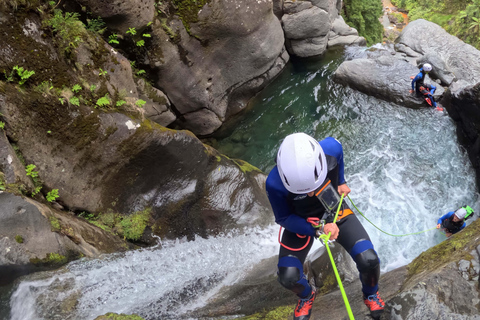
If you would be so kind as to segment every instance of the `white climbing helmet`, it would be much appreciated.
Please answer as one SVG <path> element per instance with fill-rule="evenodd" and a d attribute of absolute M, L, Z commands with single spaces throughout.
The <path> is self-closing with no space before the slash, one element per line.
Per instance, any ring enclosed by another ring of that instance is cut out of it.
<path fill-rule="evenodd" d="M 288 191 L 297 194 L 305 194 L 316 190 L 324 182 L 328 170 L 325 155 L 318 141 L 312 137 L 304 133 L 294 133 L 286 137 L 280 147 L 277 156 L 277 166 L 283 184 Z"/>
<path fill-rule="evenodd" d="M 462 207 L 463 208 L 458 209 L 455 213 L 455 217 L 456 216 L 458 217 L 456 218 L 463 219 L 467 213 L 466 209 Z"/>
<path fill-rule="evenodd" d="M 432 70 L 432 66 L 428 63 L 425 63 L 423 66 L 423 70 L 426 72 L 430 72 Z"/>

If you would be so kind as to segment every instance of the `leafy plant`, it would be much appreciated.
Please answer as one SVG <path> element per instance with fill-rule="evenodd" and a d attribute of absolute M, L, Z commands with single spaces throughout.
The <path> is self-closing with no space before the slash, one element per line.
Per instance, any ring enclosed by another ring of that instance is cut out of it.
<path fill-rule="evenodd" d="M 22 85 L 34 74 L 35 74 L 35 71 L 30 71 L 18 66 L 14 66 L 10 74 L 8 76 L 5 72 L 5 75 L 7 82 L 13 82 L 14 80 L 15 74 L 17 74 L 19 78 L 20 76 L 19 84 Z"/>
<path fill-rule="evenodd" d="M 82 88 L 79 84 L 75 84 L 72 88 L 72 90 L 74 93 L 78 93 Z"/>
<path fill-rule="evenodd" d="M 65 51 L 69 51 L 73 48 L 76 48 L 83 41 L 81 36 L 85 33 L 85 29 L 83 23 L 79 19 L 80 14 L 76 13 L 65 12 L 64 15 L 60 9 L 55 9 L 53 17 L 45 22 L 46 25 L 52 28 L 53 32 L 57 35 L 57 38 L 61 47 L 65 48 Z"/>
<path fill-rule="evenodd" d="M 132 68 L 135 67 L 136 62 L 134 61 L 130 61 L 130 64 Z"/>
<path fill-rule="evenodd" d="M 141 99 L 140 99 L 136 101 L 135 104 L 136 105 L 139 107 L 143 107 L 143 105 L 147 104 L 145 103 L 147 102 Z"/>
<path fill-rule="evenodd" d="M 134 28 L 129 28 L 128 32 L 127 30 L 126 33 L 127 34 L 131 34 L 132 36 L 136 35 L 137 32 L 135 28 L 133 27 Z"/>
<path fill-rule="evenodd" d="M 46 198 L 47 201 L 50 202 L 54 201 L 55 200 L 59 197 L 58 190 L 59 189 L 52 189 L 51 191 L 47 193 Z"/>
<path fill-rule="evenodd" d="M 151 35 L 149 34 L 143 34 L 142 36 L 144 37 L 151 38 Z"/>
<path fill-rule="evenodd" d="M 36 166 L 37 165 L 31 164 L 30 164 L 26 166 L 26 175 L 32 177 L 32 178 L 36 178 L 38 177 L 38 173 L 36 170 L 35 172 Z"/>
<path fill-rule="evenodd" d="M 96 104 L 97 106 L 102 107 L 109 106 L 111 102 L 110 101 L 108 97 L 108 93 L 103 97 L 101 97 L 101 98 L 97 100 Z"/>
<path fill-rule="evenodd" d="M 145 41 L 143 39 L 136 42 L 137 47 L 138 46 L 140 46 L 140 47 L 145 45 Z"/>
<path fill-rule="evenodd" d="M 146 71 L 142 69 L 138 71 L 137 70 L 136 75 L 138 75 L 138 76 L 146 73 Z"/>
<path fill-rule="evenodd" d="M 90 86 L 90 91 L 93 93 L 96 89 L 97 86 L 93 84 Z"/>
<path fill-rule="evenodd" d="M 65 100 L 64 98 L 58 98 L 61 104 L 63 105 Z"/>
<path fill-rule="evenodd" d="M 0 129 L 2 129 L 3 130 L 5 126 L 5 122 L 0 121 Z"/>
<path fill-rule="evenodd" d="M 79 98 L 74 96 L 75 97 L 70 98 L 69 101 L 72 105 L 78 106 L 80 105 L 80 101 Z"/>
<path fill-rule="evenodd" d="M 87 19 L 87 30 L 89 30 L 96 33 L 102 34 L 106 29 L 106 25 L 104 21 L 103 21 L 101 17 L 96 18 L 98 19 Z"/>
<path fill-rule="evenodd" d="M 120 100 L 116 102 L 116 106 L 119 107 L 127 103 L 126 102 L 125 100 Z"/>
<path fill-rule="evenodd" d="M 118 37 L 117 39 L 117 34 L 111 34 L 109 37 L 108 43 L 111 44 L 119 44 Z"/>
<path fill-rule="evenodd" d="M 103 68 L 100 68 L 99 75 L 100 76 L 105 76 L 107 73 L 107 71 L 102 69 Z"/>

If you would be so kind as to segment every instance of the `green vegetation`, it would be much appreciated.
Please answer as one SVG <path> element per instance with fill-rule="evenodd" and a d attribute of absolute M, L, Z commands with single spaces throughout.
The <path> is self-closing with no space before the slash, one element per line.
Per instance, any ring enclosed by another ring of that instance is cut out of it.
<path fill-rule="evenodd" d="M 139 316 L 134 314 L 132 315 L 120 314 L 112 313 L 109 313 L 105 314 L 94 319 L 96 320 L 144 320 L 143 318 Z"/>
<path fill-rule="evenodd" d="M 284 306 L 278 307 L 272 310 L 267 311 L 267 310 L 249 316 L 238 318 L 238 320 L 278 320 L 291 319 L 294 308 L 293 304 L 290 306 Z"/>
<path fill-rule="evenodd" d="M 38 172 L 33 170 L 36 169 L 36 165 L 30 164 L 26 166 L 26 172 L 27 176 L 33 177 L 31 178 L 34 179 L 38 177 Z"/>
<path fill-rule="evenodd" d="M 68 261 L 67 257 L 64 256 L 57 253 L 48 253 L 44 259 L 34 258 L 35 259 L 30 259 L 30 262 L 37 265 L 61 265 L 67 263 Z"/>
<path fill-rule="evenodd" d="M 347 24 L 357 29 L 358 33 L 366 39 L 368 46 L 382 41 L 383 31 L 383 27 L 378 19 L 382 14 L 382 4 L 381 0 L 344 0 L 344 3 L 342 15 Z"/>
<path fill-rule="evenodd" d="M 120 100 L 116 102 L 116 106 L 119 107 L 120 107 L 125 104 L 126 104 L 126 101 L 124 100 Z"/>
<path fill-rule="evenodd" d="M 72 105 L 78 106 L 80 105 L 80 101 L 79 98 L 74 96 L 75 97 L 70 98 L 69 101 Z"/>
<path fill-rule="evenodd" d="M 59 46 L 69 53 L 72 49 L 77 48 L 80 43 L 83 42 L 82 37 L 86 32 L 84 24 L 79 20 L 79 14 L 75 13 L 65 12 L 65 15 L 60 9 L 56 9 L 52 18 L 45 21 L 45 25 L 51 27 L 53 31 L 59 45 Z"/>
<path fill-rule="evenodd" d="M 140 99 L 136 101 L 135 104 L 135 105 L 139 107 L 143 107 L 146 103 L 147 102 L 141 99 Z"/>
<path fill-rule="evenodd" d="M 438 24 L 451 34 L 456 36 L 467 43 L 472 45 L 480 50 L 480 0 L 392 0 L 392 4 L 400 8 L 405 9 L 408 13 L 409 20 L 412 21 L 419 19 L 424 19 Z"/>
<path fill-rule="evenodd" d="M 54 201 L 59 197 L 58 190 L 59 189 L 53 189 L 47 193 L 46 198 L 48 202 L 50 202 Z"/>
<path fill-rule="evenodd" d="M 7 82 L 13 82 L 16 74 L 20 79 L 18 83 L 22 86 L 31 76 L 35 74 L 35 71 L 30 71 L 18 66 L 14 66 L 12 70 L 8 76 L 4 71 L 5 77 Z"/>
<path fill-rule="evenodd" d="M 95 33 L 102 34 L 106 29 L 106 25 L 104 21 L 103 21 L 101 17 L 96 18 L 98 19 L 87 19 L 87 30 L 91 31 Z"/>
<path fill-rule="evenodd" d="M 126 34 L 129 34 L 133 36 L 136 35 L 137 32 L 135 28 L 128 28 L 130 29 L 126 31 Z"/>
<path fill-rule="evenodd" d="M 140 47 L 145 45 L 145 41 L 143 39 L 138 41 L 137 40 L 136 45 Z"/>
<path fill-rule="evenodd" d="M 144 231 L 150 218 L 151 208 L 144 209 L 146 210 L 135 212 L 134 214 L 124 217 L 120 224 L 121 228 L 121 232 L 126 239 L 133 240 L 139 240 L 143 234 Z"/>
<path fill-rule="evenodd" d="M 117 39 L 117 34 L 111 34 L 109 37 L 108 43 L 111 44 L 119 44 L 118 37 Z"/>
<path fill-rule="evenodd" d="M 111 103 L 107 93 L 104 97 L 102 97 L 97 100 L 96 105 L 100 107 L 105 107 L 110 105 Z"/>
<path fill-rule="evenodd" d="M 23 244 L 24 240 L 22 236 L 20 235 L 16 235 L 15 238 L 16 242 L 21 244 L 22 242 Z"/>
<path fill-rule="evenodd" d="M 125 239 L 136 241 L 140 239 L 149 223 L 152 210 L 151 208 L 146 208 L 145 210 L 136 212 L 130 215 L 125 215 L 113 212 L 95 214 L 86 212 L 82 212 L 79 216 L 84 218 L 92 224 L 108 232 L 121 236 Z"/>
<path fill-rule="evenodd" d="M 0 122 L 0 129 L 2 129 L 2 131 L 5 127 L 5 122 L 1 121 Z"/>
<path fill-rule="evenodd" d="M 51 225 L 51 231 L 53 232 L 57 232 L 61 231 L 61 227 L 60 222 L 56 217 L 52 216 L 50 216 L 49 219 L 49 221 Z"/>
<path fill-rule="evenodd" d="M 176 14 L 182 21 L 188 33 L 190 34 L 190 23 L 198 22 L 198 13 L 202 8 L 206 4 L 210 2 L 209 0 L 172 0 L 173 5 L 176 10 Z"/>
<path fill-rule="evenodd" d="M 75 84 L 72 88 L 72 92 L 77 93 L 83 88 L 78 84 Z"/>

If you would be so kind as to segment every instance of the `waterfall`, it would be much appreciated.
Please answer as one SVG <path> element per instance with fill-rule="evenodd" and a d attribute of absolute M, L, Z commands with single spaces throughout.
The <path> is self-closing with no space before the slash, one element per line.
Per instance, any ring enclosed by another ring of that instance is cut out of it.
<path fill-rule="evenodd" d="M 370 97 L 332 82 L 331 75 L 344 58 L 343 52 L 329 52 L 320 62 L 305 64 L 293 63 L 268 87 L 256 97 L 252 108 L 241 117 L 225 138 L 216 140 L 214 147 L 233 158 L 242 158 L 268 173 L 274 164 L 273 159 L 284 136 L 301 130 L 319 139 L 331 135 L 343 143 L 346 180 L 352 191 L 350 197 L 366 217 L 379 228 L 391 234 L 401 235 L 433 228 L 440 216 L 465 204 L 480 212 L 479 200 L 475 184 L 475 173 L 464 150 L 457 142 L 454 123 L 446 114 L 430 109 L 412 110 Z M 59 271 L 36 274 L 20 280 L 10 298 L 11 320 L 38 319 L 92 319 L 107 312 L 136 313 L 148 319 L 179 319 L 180 315 L 201 306 L 223 286 L 241 280 L 242 276 L 260 260 L 274 256 L 278 251 L 277 235 L 278 226 L 273 225 L 265 229 L 253 228 L 219 235 L 206 239 L 161 241 L 157 247 L 104 256 L 99 259 L 83 259 L 70 263 Z M 409 263 L 423 251 L 444 240 L 445 236 L 436 230 L 403 237 L 390 236 L 380 231 L 363 218 L 359 217 L 369 234 L 381 260 L 381 271 L 385 272 Z M 366 49 L 358 48 L 356 53 Z"/>

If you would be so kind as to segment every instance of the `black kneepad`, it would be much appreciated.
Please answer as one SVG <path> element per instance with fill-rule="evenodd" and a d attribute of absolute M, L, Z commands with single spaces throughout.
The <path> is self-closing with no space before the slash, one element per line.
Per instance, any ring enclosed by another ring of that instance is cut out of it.
<path fill-rule="evenodd" d="M 293 290 L 296 285 L 301 278 L 300 271 L 298 268 L 294 267 L 279 267 L 278 272 L 278 281 L 286 288 L 290 290 Z"/>
<path fill-rule="evenodd" d="M 357 265 L 357 268 L 360 272 L 361 281 L 366 284 L 373 285 L 377 283 L 379 278 L 380 272 L 380 264 L 378 256 L 374 249 L 367 249 L 357 255 L 355 260 Z"/>

